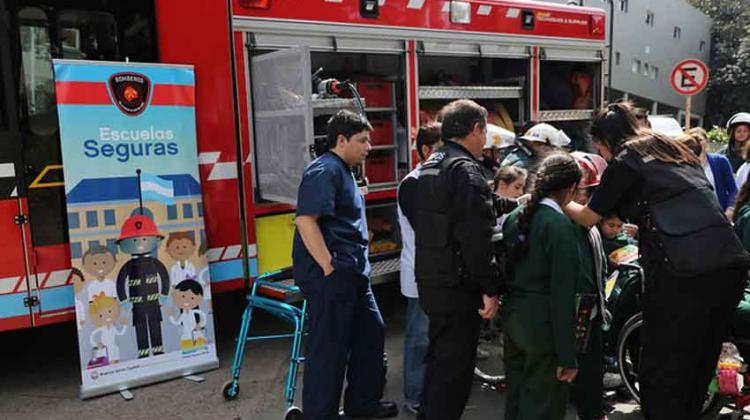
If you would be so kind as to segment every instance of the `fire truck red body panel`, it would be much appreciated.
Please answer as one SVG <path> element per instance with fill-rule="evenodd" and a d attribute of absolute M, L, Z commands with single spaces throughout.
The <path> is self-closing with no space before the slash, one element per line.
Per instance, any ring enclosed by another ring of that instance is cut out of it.
<path fill-rule="evenodd" d="M 178 4 L 164 0 L 155 0 L 155 23 L 160 63 L 193 64 L 196 78 L 196 117 L 200 172 L 207 239 L 206 255 L 210 265 L 214 291 L 239 290 L 243 285 L 243 272 L 256 277 L 258 269 L 255 222 L 257 218 L 292 211 L 295 207 L 285 204 L 256 204 L 253 190 L 252 113 L 248 103 L 250 58 L 247 45 L 254 25 L 278 25 L 283 28 L 301 25 L 319 34 L 340 33 L 366 39 L 384 31 L 404 41 L 406 129 L 412 143 L 419 123 L 419 42 L 423 39 L 481 38 L 485 42 L 496 38 L 499 44 L 523 45 L 529 49 L 528 109 L 530 118 L 535 118 L 539 110 L 540 45 L 553 42 L 557 45 L 603 49 L 605 34 L 605 12 L 598 9 L 562 6 L 532 1 L 492 0 L 469 0 L 471 24 L 451 23 L 450 2 L 441 0 L 380 0 L 379 17 L 373 18 L 361 17 L 359 1 L 345 0 L 232 0 L 233 13 L 227 9 L 227 3 L 210 0 L 188 0 Z M 26 198 L 0 200 L 0 235 L 7 245 L 0 255 L 0 331 L 23 328 L 74 319 L 72 281 L 75 274 L 70 268 L 70 244 L 33 247 L 29 232 L 34 226 L 14 224 L 14 217 L 27 211 Z M 368 193 L 367 202 L 395 202 L 396 190 L 392 188 Z M 242 267 L 242 215 L 245 220 L 249 264 Z M 533 14 L 534 28 L 523 28 L 522 17 Z M 410 164 L 416 163 L 416 154 L 412 146 Z M 250 7 L 265 4 L 267 8 Z M 24 306 L 25 299 L 33 305 Z"/>

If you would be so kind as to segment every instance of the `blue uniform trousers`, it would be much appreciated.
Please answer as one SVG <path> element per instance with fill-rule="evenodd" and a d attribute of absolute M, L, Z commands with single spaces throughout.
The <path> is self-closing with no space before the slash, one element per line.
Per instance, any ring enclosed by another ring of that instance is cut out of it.
<path fill-rule="evenodd" d="M 334 271 L 330 276 L 309 279 L 299 284 L 306 299 L 309 331 L 306 341 L 305 362 L 303 384 L 303 407 L 305 420 L 325 420 L 338 418 L 339 404 L 345 375 L 348 382 L 344 397 L 344 409 L 347 414 L 366 415 L 375 411 L 383 394 L 385 379 L 384 352 L 384 323 L 367 278 L 343 267 Z"/>

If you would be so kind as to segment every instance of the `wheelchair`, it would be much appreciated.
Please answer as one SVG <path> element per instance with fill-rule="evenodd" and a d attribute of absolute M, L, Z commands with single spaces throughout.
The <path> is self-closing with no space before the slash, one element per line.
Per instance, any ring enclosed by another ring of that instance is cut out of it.
<path fill-rule="evenodd" d="M 299 307 L 295 306 L 290 303 L 295 297 L 301 295 L 298 286 L 281 284 L 279 280 L 290 278 L 291 268 L 265 273 L 256 278 L 247 297 L 247 304 L 243 313 L 231 370 L 232 378 L 222 386 L 222 395 L 227 400 L 235 400 L 240 392 L 239 379 L 247 345 L 248 342 L 285 338 L 291 338 L 291 347 L 285 389 L 285 397 L 287 408 L 284 420 L 300 420 L 304 417 L 300 408 L 294 405 L 294 400 L 299 367 L 304 359 L 301 355 L 302 338 L 305 333 L 306 301 Z M 257 336 L 250 336 L 250 329 L 253 312 L 256 308 L 264 310 L 293 326 L 293 333 L 288 333 Z"/>

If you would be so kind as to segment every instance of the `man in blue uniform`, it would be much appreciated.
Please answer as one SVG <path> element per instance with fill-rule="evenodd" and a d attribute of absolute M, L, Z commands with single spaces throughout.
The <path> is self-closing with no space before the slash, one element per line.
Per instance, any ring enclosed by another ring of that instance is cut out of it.
<path fill-rule="evenodd" d="M 306 420 L 340 419 L 339 404 L 345 373 L 348 381 L 344 397 L 344 413 L 349 418 L 393 418 L 399 413 L 395 403 L 381 401 L 385 380 L 384 355 L 384 324 L 369 282 L 368 235 L 365 213 L 365 202 L 352 173 L 352 168 L 361 163 L 369 153 L 371 125 L 363 116 L 347 111 L 340 111 L 328 121 L 327 138 L 329 150 L 309 164 L 304 173 L 298 192 L 296 227 L 293 249 L 294 277 L 308 303 L 309 333 L 306 339 L 306 353 L 303 392 L 303 407 Z"/>

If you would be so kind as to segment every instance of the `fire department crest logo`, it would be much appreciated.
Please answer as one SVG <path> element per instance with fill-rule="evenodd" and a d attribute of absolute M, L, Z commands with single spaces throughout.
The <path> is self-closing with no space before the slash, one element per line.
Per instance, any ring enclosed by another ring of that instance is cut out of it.
<path fill-rule="evenodd" d="M 151 82 L 146 76 L 138 73 L 127 72 L 113 74 L 109 79 L 109 93 L 114 104 L 125 114 L 131 116 L 136 116 L 142 113 L 145 109 L 150 98 L 151 90 Z"/>

